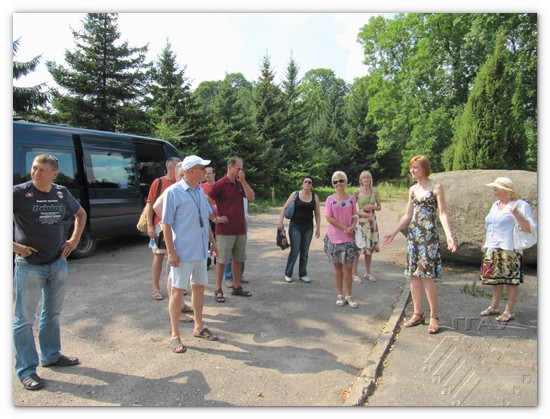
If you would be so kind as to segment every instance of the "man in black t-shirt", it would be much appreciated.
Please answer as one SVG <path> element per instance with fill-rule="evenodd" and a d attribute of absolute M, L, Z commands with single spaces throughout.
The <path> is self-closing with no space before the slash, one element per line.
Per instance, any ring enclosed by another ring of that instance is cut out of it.
<path fill-rule="evenodd" d="M 13 251 L 16 255 L 14 275 L 15 289 L 15 304 L 13 325 L 16 374 L 26 390 L 38 390 L 44 386 L 44 382 L 36 373 L 39 361 L 43 367 L 55 366 L 70 366 L 79 364 L 79 359 L 60 354 L 61 344 L 59 319 L 62 310 L 67 280 L 67 258 L 77 246 L 86 223 L 87 216 L 85 211 L 65 187 L 52 183 L 58 173 L 58 160 L 53 156 L 44 154 L 34 157 L 31 170 L 31 180 L 13 187 L 14 240 Z M 40 358 L 35 343 L 33 329 L 37 307 L 42 295 L 42 309 L 38 330 Z M 73 233 L 66 241 L 63 220 L 67 214 L 73 214 L 75 218 Z"/>

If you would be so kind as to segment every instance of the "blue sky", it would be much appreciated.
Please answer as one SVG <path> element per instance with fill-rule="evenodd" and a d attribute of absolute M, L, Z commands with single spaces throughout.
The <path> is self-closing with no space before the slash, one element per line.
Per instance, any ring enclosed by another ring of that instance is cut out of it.
<path fill-rule="evenodd" d="M 263 57 L 267 54 L 270 58 L 278 80 L 284 77 L 291 53 L 300 68 L 300 76 L 314 68 L 330 68 L 339 77 L 350 83 L 356 78 L 366 74 L 366 66 L 362 64 L 362 49 L 356 38 L 360 29 L 374 15 L 370 13 L 237 13 L 157 13 L 136 12 L 118 14 L 120 41 L 128 40 L 130 46 L 138 47 L 149 43 L 149 60 L 156 59 L 169 39 L 181 67 L 187 66 L 186 73 L 195 88 L 203 80 L 222 80 L 226 72 L 241 72 L 250 82 L 257 79 Z M 17 57 L 17 61 L 27 61 L 42 53 L 41 66 L 31 75 L 16 81 L 16 85 L 25 86 L 52 81 L 44 65 L 49 59 L 65 66 L 64 51 L 76 49 L 70 27 L 81 32 L 84 14 L 55 12 L 31 13 L 13 13 L 13 40 L 21 38 Z M 46 32 L 43 25 L 47 22 L 49 28 Z"/>

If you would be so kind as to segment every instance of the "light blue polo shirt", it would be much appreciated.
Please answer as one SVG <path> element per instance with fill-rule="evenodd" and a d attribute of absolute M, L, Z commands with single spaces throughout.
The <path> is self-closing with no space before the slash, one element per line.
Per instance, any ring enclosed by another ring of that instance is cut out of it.
<path fill-rule="evenodd" d="M 174 246 L 179 258 L 181 262 L 191 262 L 208 258 L 209 228 L 209 215 L 212 211 L 211 207 L 203 190 L 199 185 L 195 188 L 191 187 L 182 179 L 167 190 L 164 202 L 162 216 L 162 222 L 171 226 L 174 238 Z M 199 219 L 199 213 L 202 220 L 202 228 Z"/>

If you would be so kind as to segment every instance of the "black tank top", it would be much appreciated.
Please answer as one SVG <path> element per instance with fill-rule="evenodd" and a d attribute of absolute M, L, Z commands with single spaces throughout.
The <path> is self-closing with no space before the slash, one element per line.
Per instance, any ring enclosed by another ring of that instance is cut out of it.
<path fill-rule="evenodd" d="M 313 227 L 313 215 L 315 208 L 315 194 L 312 194 L 312 198 L 310 202 L 305 202 L 301 200 L 298 193 L 295 203 L 295 208 L 294 215 L 290 221 L 304 227 Z"/>

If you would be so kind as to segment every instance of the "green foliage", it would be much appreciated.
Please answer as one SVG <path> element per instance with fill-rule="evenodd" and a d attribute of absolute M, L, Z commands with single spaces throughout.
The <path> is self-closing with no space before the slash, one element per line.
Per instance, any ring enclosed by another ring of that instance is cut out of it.
<path fill-rule="evenodd" d="M 452 161 L 452 170 L 471 169 L 495 169 L 505 167 L 512 169 L 520 169 L 525 168 L 525 150 L 524 145 L 526 141 L 523 130 L 517 127 L 521 127 L 520 114 L 517 110 L 521 105 L 515 97 L 516 93 L 515 79 L 511 74 L 510 53 L 506 48 L 504 35 L 500 34 L 496 41 L 496 45 L 493 54 L 481 68 L 475 80 L 473 88 L 463 113 L 459 116 L 454 139 L 454 155 Z"/>
<path fill-rule="evenodd" d="M 312 176 L 325 199 L 333 188 L 323 189 L 335 170 L 344 170 L 350 179 L 357 179 L 361 171 L 370 170 L 385 200 L 400 195 L 411 156 L 418 154 L 428 155 L 434 172 L 461 168 L 524 168 L 537 171 L 537 62 L 538 40 L 537 15 L 532 13 L 414 13 L 372 17 L 358 32 L 358 42 L 362 45 L 368 74 L 348 85 L 328 68 L 309 69 L 301 79 L 298 61 L 291 54 L 282 82 L 278 86 L 268 54 L 262 58 L 258 80 L 249 81 L 240 73 L 226 74 L 224 80 L 204 81 L 193 91 L 185 73 L 187 66 L 180 67 L 169 40 L 154 63 L 145 63 L 146 47 L 130 48 L 127 42 L 119 42 L 117 14 L 91 13 L 84 15 L 82 31 L 73 31 L 75 48 L 65 53 L 66 64 L 45 63 L 59 88 L 51 91 L 51 102 L 43 103 L 39 85 L 24 91 L 14 88 L 14 110 L 18 113 L 22 102 L 36 117 L 48 122 L 149 135 L 171 141 L 184 155 L 195 153 L 211 160 L 220 177 L 225 172 L 227 159 L 236 154 L 243 159 L 245 171 L 261 205 L 262 200 L 273 203 L 287 198 L 305 175 Z M 40 56 L 28 63 L 14 62 L 14 78 L 33 70 Z"/>
<path fill-rule="evenodd" d="M 24 117 L 28 118 L 35 114 L 37 109 L 47 104 L 49 98 L 47 93 L 42 91 L 44 84 L 27 87 L 13 87 L 13 112 L 14 116 Z M 13 61 L 13 79 L 17 80 L 26 75 L 36 70 L 41 59 L 41 55 L 34 57 L 31 61 L 23 62 Z M 16 39 L 13 43 L 13 53 L 14 57 L 17 55 L 20 39 Z"/>
<path fill-rule="evenodd" d="M 139 48 L 130 48 L 127 42 L 116 45 L 120 35 L 118 31 L 118 18 L 117 14 L 99 13 L 87 13 L 83 21 L 83 32 L 72 31 L 77 44 L 75 50 L 64 52 L 68 68 L 49 60 L 46 65 L 54 80 L 64 91 L 57 90 L 53 91 L 53 106 L 59 114 L 58 118 L 71 125 L 110 131 L 123 130 L 129 132 L 144 133 L 146 117 L 137 104 L 143 95 L 143 87 L 146 82 L 146 74 L 148 67 L 145 63 L 146 46 Z"/>
<path fill-rule="evenodd" d="M 474 297 L 478 297 L 490 299 L 492 298 L 492 293 L 486 291 L 478 286 L 478 283 L 479 282 L 475 281 L 470 285 L 467 284 L 462 288 L 461 293 L 468 294 Z M 503 292 L 501 299 L 501 301 L 507 301 L 507 294 Z"/>

